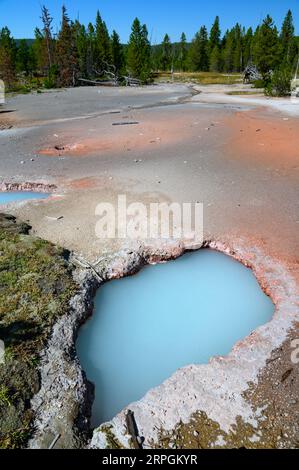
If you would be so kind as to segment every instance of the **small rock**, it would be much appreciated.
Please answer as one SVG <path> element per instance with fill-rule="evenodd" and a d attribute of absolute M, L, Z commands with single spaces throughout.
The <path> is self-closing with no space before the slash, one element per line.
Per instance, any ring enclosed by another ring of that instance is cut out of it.
<path fill-rule="evenodd" d="M 297 404 L 297 400 L 295 399 L 293 399 L 289 401 L 289 404 L 292 405 L 296 405 Z"/>

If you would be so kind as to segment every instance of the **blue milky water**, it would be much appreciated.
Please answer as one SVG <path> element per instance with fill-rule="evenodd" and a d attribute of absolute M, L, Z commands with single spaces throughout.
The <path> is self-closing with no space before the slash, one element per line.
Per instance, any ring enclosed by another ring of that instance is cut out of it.
<path fill-rule="evenodd" d="M 44 199 L 46 198 L 50 195 L 45 193 L 29 192 L 24 192 L 26 191 L 22 192 L 0 192 L 0 205 L 7 204 L 13 202 L 14 202 L 33 199 Z"/>
<path fill-rule="evenodd" d="M 213 355 L 227 355 L 237 341 L 244 338 L 260 325 L 264 324 L 270 320 L 274 312 L 274 304 L 262 291 L 252 271 L 227 256 L 211 250 L 202 250 L 184 256 L 177 260 L 166 264 L 146 267 L 135 276 L 109 282 L 99 289 L 96 297 L 94 315 L 80 330 L 77 347 L 80 360 L 89 380 L 95 384 L 95 398 L 92 421 L 94 427 L 112 418 L 125 407 L 131 403 L 142 398 L 148 390 L 160 384 L 179 368 L 191 364 L 206 364 Z"/>

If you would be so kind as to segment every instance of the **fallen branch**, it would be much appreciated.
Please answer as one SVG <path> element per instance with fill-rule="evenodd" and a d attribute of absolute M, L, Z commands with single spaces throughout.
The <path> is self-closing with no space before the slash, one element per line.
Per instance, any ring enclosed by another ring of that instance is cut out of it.
<path fill-rule="evenodd" d="M 118 126 L 133 125 L 137 125 L 140 123 L 136 121 L 131 121 L 133 122 L 116 122 L 111 124 L 114 126 Z"/>
<path fill-rule="evenodd" d="M 85 269 L 91 269 L 98 281 L 102 284 L 103 280 L 98 273 L 93 265 L 91 264 L 86 260 L 85 259 L 81 261 L 77 257 L 73 256 L 72 258 L 74 262 L 76 262 L 81 267 Z"/>

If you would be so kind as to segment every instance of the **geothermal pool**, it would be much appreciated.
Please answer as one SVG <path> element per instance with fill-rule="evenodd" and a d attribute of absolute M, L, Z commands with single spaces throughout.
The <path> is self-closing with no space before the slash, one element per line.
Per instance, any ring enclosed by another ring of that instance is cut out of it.
<path fill-rule="evenodd" d="M 134 276 L 106 283 L 98 290 L 93 317 L 80 329 L 77 345 L 78 356 L 89 380 L 95 384 L 95 400 L 93 406 L 92 425 L 96 427 L 112 418 L 129 404 L 140 399 L 152 388 L 160 384 L 178 369 L 186 365 L 207 363 L 212 356 L 228 354 L 235 343 L 272 318 L 274 311 L 274 304 L 262 291 L 252 271 L 226 255 L 208 249 L 187 254 L 176 260 L 165 264 L 147 267 Z"/>
<path fill-rule="evenodd" d="M 47 198 L 50 194 L 43 193 L 19 191 L 20 192 L 0 192 L 0 205 L 2 205 L 14 202 L 33 199 L 43 199 Z"/>

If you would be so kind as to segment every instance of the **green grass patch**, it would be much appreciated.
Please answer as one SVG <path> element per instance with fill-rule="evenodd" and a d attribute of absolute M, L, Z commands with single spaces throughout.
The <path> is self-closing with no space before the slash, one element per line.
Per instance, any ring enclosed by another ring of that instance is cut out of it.
<path fill-rule="evenodd" d="M 174 73 L 173 78 L 175 82 L 192 83 L 203 85 L 212 85 L 210 84 L 219 85 L 230 85 L 237 84 L 242 82 L 242 74 L 224 74 L 213 72 L 193 72 L 195 73 L 187 72 L 183 73 Z M 172 77 L 171 73 L 160 73 L 156 75 L 156 81 L 160 82 L 167 81 L 171 81 Z"/>
<path fill-rule="evenodd" d="M 25 446 L 31 431 L 33 416 L 30 407 L 30 399 L 39 391 L 40 383 L 38 368 L 39 354 L 44 347 L 56 320 L 68 311 L 70 298 L 75 294 L 77 287 L 73 281 L 71 268 L 67 261 L 68 253 L 48 242 L 28 235 L 29 227 L 21 223 L 17 223 L 13 217 L 7 217 L 0 213 L 0 338 L 5 342 L 5 363 L 0 365 L 0 448 L 16 448 Z"/>
<path fill-rule="evenodd" d="M 227 95 L 232 96 L 246 96 L 259 95 L 263 94 L 263 91 L 261 89 L 260 91 L 256 90 L 246 91 L 248 90 L 242 90 L 238 91 L 231 91 L 226 93 Z"/>

